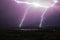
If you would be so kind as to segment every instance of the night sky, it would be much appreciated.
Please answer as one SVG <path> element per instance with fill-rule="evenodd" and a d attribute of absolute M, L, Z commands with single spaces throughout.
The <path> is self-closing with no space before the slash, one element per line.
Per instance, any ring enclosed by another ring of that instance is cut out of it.
<path fill-rule="evenodd" d="M 10 27 L 19 27 L 19 25 L 21 21 L 21 20 L 23 17 L 23 15 L 27 7 L 29 7 L 29 6 L 24 4 L 20 4 L 20 5 L 15 2 L 16 1 L 10 0 L 0 0 L 0 27 L 5 27 L 3 28 Z M 44 16 L 43 25 L 42 24 L 43 28 L 45 26 L 60 26 L 60 9 L 59 11 L 60 7 L 56 7 L 60 5 L 55 4 L 57 5 L 53 7 L 48 9 L 48 10 Z M 38 27 L 40 23 L 42 13 L 41 8 L 36 8 L 32 7 L 29 9 L 29 13 L 28 11 L 29 15 L 28 13 L 27 15 L 22 26 L 23 27 Z"/>

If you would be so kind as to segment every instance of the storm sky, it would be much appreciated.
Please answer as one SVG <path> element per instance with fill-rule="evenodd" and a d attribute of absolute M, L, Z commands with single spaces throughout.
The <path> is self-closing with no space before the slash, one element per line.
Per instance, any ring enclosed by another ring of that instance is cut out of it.
<path fill-rule="evenodd" d="M 20 23 L 22 18 L 23 18 L 23 15 L 25 11 L 27 8 L 28 7 L 30 7 L 28 5 L 24 4 L 17 4 L 15 1 L 11 0 L 0 0 L 0 26 L 3 27 L 7 27 L 5 26 L 12 27 L 18 27 Z M 40 22 L 42 13 L 44 10 L 45 9 L 31 7 L 29 10 L 27 15 L 23 24 L 23 26 L 38 26 Z M 50 0 L 46 0 L 46 1 L 50 1 L 48 2 L 54 3 Z M 44 0 L 42 1 L 46 2 Z M 34 1 L 35 1 L 36 0 L 34 0 Z M 58 18 L 58 20 L 59 20 L 59 19 Z M 58 22 L 58 24 L 59 24 L 59 23 Z"/>

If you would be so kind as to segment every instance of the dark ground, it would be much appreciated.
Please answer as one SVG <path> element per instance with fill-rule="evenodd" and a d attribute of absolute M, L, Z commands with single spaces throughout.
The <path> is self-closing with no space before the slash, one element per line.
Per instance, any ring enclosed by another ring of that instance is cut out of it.
<path fill-rule="evenodd" d="M 8 29 L 2 28 L 0 30 L 0 39 L 3 40 L 59 40 L 60 38 L 60 28 L 53 27 L 55 28 L 42 28 L 34 30 L 30 29 L 32 30 L 24 30 L 18 29 L 18 28 L 14 30 L 13 28 Z"/>

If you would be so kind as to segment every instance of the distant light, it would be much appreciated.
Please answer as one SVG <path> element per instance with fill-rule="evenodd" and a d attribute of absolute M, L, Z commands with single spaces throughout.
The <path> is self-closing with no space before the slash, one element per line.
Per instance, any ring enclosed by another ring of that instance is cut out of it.
<path fill-rule="evenodd" d="M 59 0 L 54 0 L 54 3 L 57 3 L 58 1 Z"/>
<path fill-rule="evenodd" d="M 31 4 L 35 7 L 40 7 L 40 4 L 35 2 L 34 2 Z"/>

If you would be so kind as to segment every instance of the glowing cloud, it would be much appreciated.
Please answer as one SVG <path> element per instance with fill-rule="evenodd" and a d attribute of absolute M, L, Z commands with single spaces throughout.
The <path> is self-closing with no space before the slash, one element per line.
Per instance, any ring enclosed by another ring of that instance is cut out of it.
<path fill-rule="evenodd" d="M 34 2 L 31 4 L 35 7 L 40 7 L 40 4 L 35 2 Z"/>
<path fill-rule="evenodd" d="M 26 4 L 29 5 L 36 7 L 40 7 L 47 8 L 51 7 L 51 4 L 40 2 L 41 3 L 35 2 L 31 2 L 25 1 L 15 0 L 15 2 L 20 3 Z M 56 0 L 55 2 L 57 2 Z"/>
<path fill-rule="evenodd" d="M 57 3 L 58 1 L 59 0 L 54 0 L 54 3 Z"/>

